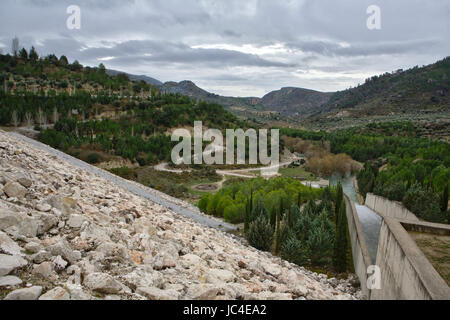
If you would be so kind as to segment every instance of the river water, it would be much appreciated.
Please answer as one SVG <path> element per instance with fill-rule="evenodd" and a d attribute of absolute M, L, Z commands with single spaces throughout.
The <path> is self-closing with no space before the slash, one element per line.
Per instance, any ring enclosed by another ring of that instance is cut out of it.
<path fill-rule="evenodd" d="M 341 181 L 342 187 L 344 192 L 349 198 L 355 202 L 355 206 L 357 211 L 360 222 L 365 238 L 369 253 L 372 261 L 375 265 L 378 246 L 379 234 L 380 232 L 382 219 L 379 215 L 365 205 L 360 205 L 359 203 L 354 184 L 354 177 L 348 176 L 343 178 L 336 174 L 329 178 L 331 186 L 336 186 L 339 181 Z"/>

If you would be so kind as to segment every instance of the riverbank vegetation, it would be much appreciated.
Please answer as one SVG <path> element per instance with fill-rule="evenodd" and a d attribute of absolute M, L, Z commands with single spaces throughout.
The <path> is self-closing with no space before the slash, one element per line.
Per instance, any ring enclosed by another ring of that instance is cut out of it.
<path fill-rule="evenodd" d="M 379 134 L 354 135 L 351 130 L 335 136 L 333 144 L 337 150 L 347 153 L 356 159 L 365 162 L 365 168 L 357 174 L 359 191 L 365 196 L 369 192 L 397 201 L 401 201 L 406 207 L 420 218 L 428 221 L 442 223 L 449 223 L 448 200 L 448 183 L 450 179 L 450 144 L 421 138 L 398 136 L 390 136 Z"/>
<path fill-rule="evenodd" d="M 391 122 L 393 123 L 371 124 L 361 127 L 330 132 L 311 132 L 293 129 L 281 129 L 282 133 L 290 137 L 309 141 L 317 146 L 329 146 L 329 151 L 338 156 L 344 153 L 357 161 L 364 163 L 364 167 L 361 171 L 356 170 L 359 190 L 363 196 L 371 192 L 389 199 L 403 202 L 406 207 L 420 218 L 432 222 L 449 223 L 448 198 L 448 186 L 450 179 L 450 145 L 445 142 L 422 138 L 414 131 L 415 126 L 410 123 Z M 329 170 L 340 171 L 337 165 L 340 161 L 323 158 L 318 160 L 310 160 L 309 166 L 320 168 L 311 171 L 325 172 Z M 308 143 L 297 144 L 304 148 Z"/>

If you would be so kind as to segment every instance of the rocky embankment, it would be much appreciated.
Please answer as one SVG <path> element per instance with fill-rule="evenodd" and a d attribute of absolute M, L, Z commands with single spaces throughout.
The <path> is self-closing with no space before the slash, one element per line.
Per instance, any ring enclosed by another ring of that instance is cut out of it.
<path fill-rule="evenodd" d="M 344 280 L 329 279 L 324 275 L 316 274 L 248 246 L 240 238 L 202 225 L 106 181 L 61 159 L 0 130 L 0 299 L 15 300 L 39 299 L 44 300 L 129 299 L 358 299 L 362 293 L 354 288 L 356 282 L 354 277 Z"/>

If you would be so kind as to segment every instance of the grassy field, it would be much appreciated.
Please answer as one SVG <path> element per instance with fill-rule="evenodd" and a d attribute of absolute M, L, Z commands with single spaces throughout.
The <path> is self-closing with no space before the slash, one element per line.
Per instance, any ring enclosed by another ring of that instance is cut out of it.
<path fill-rule="evenodd" d="M 201 170 L 194 170 L 191 172 L 186 172 L 179 174 L 155 170 L 150 166 L 134 168 L 120 168 L 109 170 L 113 173 L 126 179 L 135 181 L 141 184 L 155 189 L 170 195 L 196 204 L 197 200 L 206 192 L 194 189 L 195 186 L 201 184 L 212 184 L 221 180 L 221 177 L 209 171 Z"/>
<path fill-rule="evenodd" d="M 450 236 L 437 235 L 425 233 L 409 232 L 411 236 L 416 242 L 418 246 L 423 252 L 427 258 L 434 267 L 442 277 L 447 283 L 447 285 L 450 285 Z"/>
<path fill-rule="evenodd" d="M 314 181 L 318 180 L 316 176 L 315 175 L 311 173 L 306 171 L 305 168 L 301 167 L 290 167 L 288 168 L 282 168 L 278 171 L 283 177 L 287 177 L 299 180 L 305 180 Z"/>

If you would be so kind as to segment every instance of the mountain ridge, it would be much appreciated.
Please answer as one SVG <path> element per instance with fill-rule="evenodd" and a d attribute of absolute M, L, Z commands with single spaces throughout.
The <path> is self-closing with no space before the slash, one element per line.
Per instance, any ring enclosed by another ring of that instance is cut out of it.
<path fill-rule="evenodd" d="M 156 86 L 162 91 L 170 93 L 177 93 L 208 102 L 220 104 L 237 115 L 249 118 L 256 114 L 267 114 L 276 113 L 293 122 L 304 120 L 310 123 L 325 121 L 331 117 L 343 118 L 348 117 L 361 118 L 371 116 L 384 116 L 404 114 L 413 114 L 420 111 L 427 113 L 446 112 L 450 103 L 450 56 L 425 66 L 411 68 L 407 70 L 400 69 L 390 73 L 388 72 L 368 78 L 365 83 L 353 88 L 334 92 L 322 92 L 310 89 L 291 86 L 272 91 L 261 97 L 237 97 L 223 96 L 209 92 L 199 87 L 193 82 L 189 80 L 178 82 L 171 81 L 163 83 L 150 77 L 157 82 Z"/>

